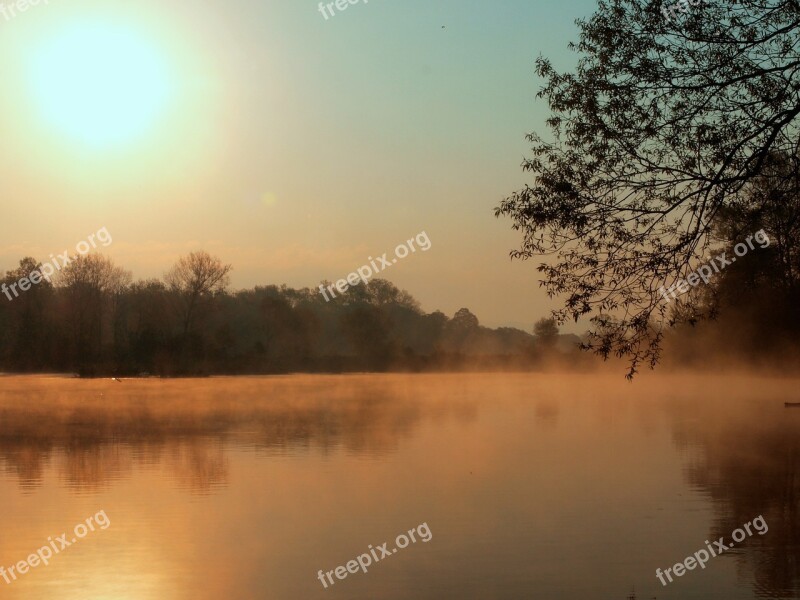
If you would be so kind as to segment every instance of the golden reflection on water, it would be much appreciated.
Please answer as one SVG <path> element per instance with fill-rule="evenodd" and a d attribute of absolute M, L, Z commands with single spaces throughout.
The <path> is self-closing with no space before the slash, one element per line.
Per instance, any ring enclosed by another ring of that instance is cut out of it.
<path fill-rule="evenodd" d="M 621 377 L 593 375 L 475 374 L 471 375 L 377 375 L 110 381 L 31 377 L 0 377 L 0 512 L 5 518 L 0 544 L 0 565 L 10 566 L 99 510 L 105 510 L 113 525 L 89 536 L 9 586 L 0 578 L 0 599 L 108 599 L 449 598 L 625 598 L 634 585 L 640 598 L 710 598 L 798 598 L 797 453 L 800 412 L 782 408 L 797 388 L 797 381 L 735 377 L 647 375 L 628 385 Z M 662 589 L 653 574 L 762 513 L 771 530 L 709 566 Z M 434 536 L 325 590 L 316 578 L 317 569 L 328 570 L 424 521 Z"/>

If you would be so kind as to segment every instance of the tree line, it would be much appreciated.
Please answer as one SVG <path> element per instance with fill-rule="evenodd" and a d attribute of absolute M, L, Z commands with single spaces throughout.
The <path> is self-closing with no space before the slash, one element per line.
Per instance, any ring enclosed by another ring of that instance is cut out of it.
<path fill-rule="evenodd" d="M 231 266 L 201 250 L 181 258 L 163 278 L 134 281 L 130 272 L 114 264 L 111 259 L 97 252 L 74 258 L 52 281 L 41 276 L 42 265 L 30 256 L 22 259 L 17 268 L 7 272 L 1 283 L 10 285 L 24 278 L 42 281 L 10 301 L 0 295 L 0 370 L 11 372 L 74 372 L 85 376 L 106 375 L 179 375 L 267 373 L 298 371 L 364 371 L 445 369 L 497 365 L 533 366 L 570 348 L 553 324 L 539 324 L 536 336 L 516 328 L 483 328 L 475 315 L 463 307 L 450 318 L 439 311 L 426 314 L 412 296 L 384 279 L 375 279 L 328 303 L 314 289 L 269 285 L 234 291 L 228 289 Z"/>

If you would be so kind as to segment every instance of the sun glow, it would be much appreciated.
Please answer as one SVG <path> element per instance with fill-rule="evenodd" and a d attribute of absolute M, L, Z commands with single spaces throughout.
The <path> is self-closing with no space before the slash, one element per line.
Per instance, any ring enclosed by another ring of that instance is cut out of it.
<path fill-rule="evenodd" d="M 79 23 L 60 30 L 32 54 L 27 72 L 33 100 L 49 128 L 87 146 L 105 148 L 132 142 L 148 133 L 163 115 L 172 92 L 168 70 L 164 59 L 146 37 L 134 30 L 124 26 L 106 23 Z"/>

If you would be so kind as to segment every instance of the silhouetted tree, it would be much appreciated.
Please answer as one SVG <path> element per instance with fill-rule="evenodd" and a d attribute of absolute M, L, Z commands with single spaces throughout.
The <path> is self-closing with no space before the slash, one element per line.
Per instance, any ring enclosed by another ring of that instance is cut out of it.
<path fill-rule="evenodd" d="M 712 316 L 713 323 L 703 326 L 700 333 L 680 327 L 672 337 L 671 351 L 684 361 L 692 361 L 711 347 L 725 348 L 728 355 L 764 362 L 784 361 L 800 344 L 800 285 L 800 162 L 796 156 L 774 153 L 766 160 L 764 172 L 750 183 L 741 198 L 720 210 L 715 219 L 714 234 L 720 245 L 718 250 L 730 257 L 735 255 L 735 246 L 750 238 L 753 248 L 713 276 L 710 282 L 690 291 L 687 301 L 682 297 L 673 304 L 672 319 L 675 323 L 693 325 Z M 679 348 L 688 342 L 692 342 L 689 348 Z"/>
<path fill-rule="evenodd" d="M 172 361 L 168 358 L 171 334 L 174 328 L 171 319 L 169 293 L 163 281 L 151 280 L 135 282 L 130 288 L 129 292 L 123 299 L 120 311 L 122 316 L 123 326 L 116 339 L 124 340 L 124 347 L 117 352 L 118 360 L 136 373 L 145 372 L 169 373 L 173 368 Z"/>
<path fill-rule="evenodd" d="M 800 155 L 774 152 L 769 155 L 762 173 L 747 186 L 745 194 L 719 212 L 716 222 L 716 235 L 732 254 L 732 247 L 757 231 L 763 230 L 769 239 L 769 251 L 764 248 L 748 254 L 746 260 L 734 266 L 739 270 L 748 269 L 753 277 L 760 273 L 761 283 L 768 283 L 773 290 L 793 300 L 800 288 Z"/>
<path fill-rule="evenodd" d="M 229 274 L 232 269 L 231 265 L 226 265 L 218 258 L 212 256 L 204 251 L 197 251 L 179 259 L 175 266 L 166 274 L 165 279 L 171 291 L 176 295 L 178 311 L 184 337 L 188 335 L 199 315 L 209 308 L 214 296 L 223 292 L 229 283 Z"/>
<path fill-rule="evenodd" d="M 18 286 L 13 291 L 9 289 L 0 299 L 0 335 L 4 341 L 3 347 L 8 351 L 7 360 L 20 370 L 34 370 L 46 365 L 52 344 L 52 334 L 48 326 L 51 320 L 47 310 L 52 297 L 53 286 L 49 280 L 44 278 L 41 272 L 41 264 L 31 257 L 26 257 L 19 261 L 19 267 L 8 272 L 1 282 L 9 288 L 12 284 Z M 24 278 L 36 283 L 27 284 L 28 290 L 22 290 L 17 283 Z"/>
<path fill-rule="evenodd" d="M 114 323 L 120 297 L 132 280 L 131 273 L 114 265 L 110 258 L 98 254 L 90 254 L 75 257 L 61 271 L 56 280 L 58 287 L 63 289 L 62 299 L 71 335 L 71 363 L 84 369 L 101 361 L 104 344 L 108 341 L 113 345 Z"/>
<path fill-rule="evenodd" d="M 453 319 L 448 324 L 450 331 L 457 333 L 468 333 L 473 332 L 479 328 L 479 321 L 477 317 L 466 308 L 462 308 L 455 312 Z"/>
<path fill-rule="evenodd" d="M 542 346 L 550 348 L 550 347 L 554 346 L 559 334 L 559 329 L 555 319 L 551 318 L 542 318 L 534 324 L 533 332 L 537 340 Z"/>
<path fill-rule="evenodd" d="M 658 290 L 693 271 L 713 241 L 710 236 L 716 214 L 742 195 L 747 185 L 763 173 L 770 153 L 782 151 L 792 154 L 798 138 L 797 118 L 800 113 L 800 5 L 796 0 L 703 2 L 678 19 L 665 19 L 660 3 L 649 0 L 603 0 L 589 21 L 579 21 L 580 41 L 570 46 L 583 54 L 574 73 L 558 73 L 546 57 L 537 59 L 537 74 L 547 82 L 538 95 L 548 101 L 552 114 L 548 120 L 551 136 L 529 135 L 534 157 L 524 162 L 524 169 L 535 176 L 535 182 L 502 201 L 495 214 L 510 217 L 524 239 L 511 256 L 524 259 L 552 253 L 556 259 L 538 266 L 549 295 L 565 297 L 563 307 L 553 314 L 561 322 L 590 315 L 605 325 L 592 333 L 586 347 L 606 356 L 613 354 L 630 357 L 630 377 L 643 360 L 652 367 L 658 362 L 661 338 L 668 318 Z"/>

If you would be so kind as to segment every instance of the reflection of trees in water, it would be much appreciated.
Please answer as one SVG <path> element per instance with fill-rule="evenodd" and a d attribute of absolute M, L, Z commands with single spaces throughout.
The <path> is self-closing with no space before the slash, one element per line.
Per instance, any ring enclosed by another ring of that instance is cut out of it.
<path fill-rule="evenodd" d="M 560 413 L 560 409 L 557 402 L 549 400 L 539 400 L 535 406 L 535 414 L 537 425 L 544 426 L 550 428 L 554 427 L 557 425 Z"/>
<path fill-rule="evenodd" d="M 57 463 L 60 477 L 68 488 L 76 490 L 95 490 L 130 473 L 133 467 L 133 463 L 129 450 L 117 443 L 104 443 L 91 440 L 70 440 L 65 447 L 59 448 Z"/>
<path fill-rule="evenodd" d="M 675 427 L 675 443 L 693 448 L 692 461 L 685 471 L 689 483 L 711 496 L 717 514 L 708 539 L 723 537 L 729 541 L 732 532 L 760 515 L 766 520 L 769 530 L 766 534 L 749 537 L 735 550 L 742 575 L 752 576 L 758 597 L 783 598 L 797 598 L 800 591 L 800 527 L 798 521 L 798 500 L 800 493 L 799 460 L 800 411 L 785 411 L 781 404 L 766 404 L 752 401 L 745 408 L 731 404 L 708 404 L 701 407 L 681 406 L 684 415 L 690 414 L 697 419 L 678 421 Z"/>
<path fill-rule="evenodd" d="M 0 471 L 15 474 L 22 489 L 38 488 L 51 464 L 67 488 L 83 490 L 100 489 L 139 470 L 164 466 L 179 486 L 201 494 L 229 484 L 228 448 L 235 445 L 281 454 L 316 450 L 326 455 L 341 449 L 353 454 L 384 455 L 395 452 L 401 440 L 409 437 L 424 418 L 433 419 L 457 417 L 472 419 L 476 409 L 458 401 L 422 403 L 419 395 L 382 390 L 370 385 L 329 390 L 270 382 L 261 384 L 264 389 L 217 380 L 190 391 L 128 394 L 121 386 L 111 398 L 107 389 L 101 400 L 96 393 L 89 397 L 40 394 L 34 403 L 0 392 Z"/>
<path fill-rule="evenodd" d="M 229 478 L 229 462 L 226 453 L 224 439 L 218 438 L 186 440 L 188 443 L 172 444 L 168 450 L 168 462 L 180 486 L 196 493 L 208 493 L 227 485 Z"/>
<path fill-rule="evenodd" d="M 3 471 L 17 476 L 21 488 L 25 490 L 32 490 L 41 483 L 53 444 L 43 440 L 12 440 L 7 444 L 4 439 L 0 446 L 0 467 Z"/>

